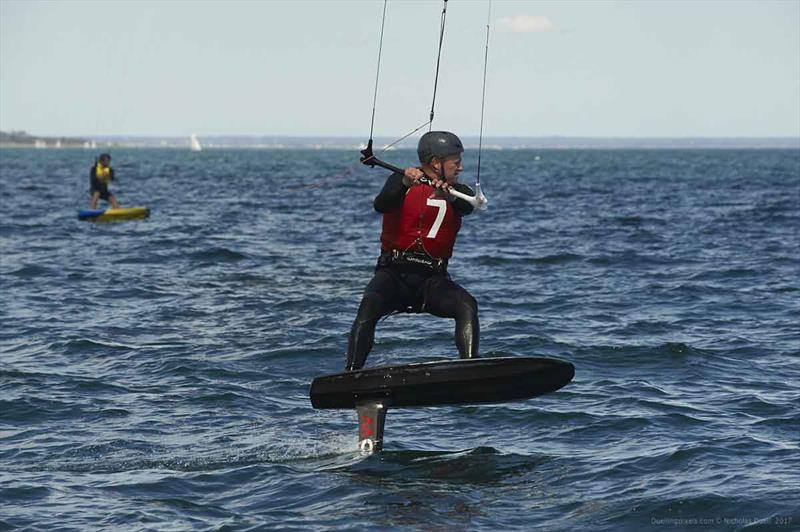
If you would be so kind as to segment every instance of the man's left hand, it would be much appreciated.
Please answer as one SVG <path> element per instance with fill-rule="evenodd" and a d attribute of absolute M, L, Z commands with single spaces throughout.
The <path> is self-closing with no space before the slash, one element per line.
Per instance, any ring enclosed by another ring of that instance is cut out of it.
<path fill-rule="evenodd" d="M 434 193 L 430 197 L 443 197 L 449 201 L 451 201 L 455 198 L 449 194 L 450 186 L 446 181 L 441 180 L 437 178 L 429 178 L 430 184 L 436 189 Z"/>

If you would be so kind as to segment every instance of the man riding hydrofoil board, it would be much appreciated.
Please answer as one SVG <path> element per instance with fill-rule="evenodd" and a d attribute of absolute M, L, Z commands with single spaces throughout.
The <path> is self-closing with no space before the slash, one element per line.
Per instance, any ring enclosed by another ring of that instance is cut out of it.
<path fill-rule="evenodd" d="M 447 268 L 461 223 L 461 218 L 472 213 L 474 205 L 449 193 L 451 189 L 474 197 L 474 192 L 467 186 L 458 182 L 458 175 L 463 169 L 461 158 L 464 148 L 456 134 L 445 131 L 431 131 L 420 138 L 417 150 L 421 166 L 406 168 L 403 172 L 390 175 L 374 202 L 374 209 L 383 214 L 380 253 L 373 278 L 367 286 L 349 336 L 346 371 L 362 369 L 374 342 L 375 326 L 380 318 L 394 312 L 426 313 L 455 320 L 455 341 L 460 357 L 466 359 L 478 357 L 479 332 L 478 311 L 476 299 L 450 278 Z"/>

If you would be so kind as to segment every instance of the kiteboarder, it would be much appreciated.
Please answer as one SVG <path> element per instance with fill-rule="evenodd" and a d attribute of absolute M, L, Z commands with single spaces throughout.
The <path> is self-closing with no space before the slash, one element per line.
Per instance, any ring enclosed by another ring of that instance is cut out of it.
<path fill-rule="evenodd" d="M 111 156 L 107 153 L 102 153 L 97 159 L 90 171 L 90 191 L 91 199 L 90 208 L 96 210 L 98 199 L 110 202 L 114 209 L 119 208 L 119 204 L 115 196 L 109 191 L 108 186 L 110 182 L 114 179 L 114 169 L 110 166 Z"/>
<path fill-rule="evenodd" d="M 449 277 L 447 268 L 463 216 L 474 211 L 471 204 L 450 194 L 450 188 L 474 197 L 473 190 L 457 181 L 462 168 L 463 144 L 455 134 L 445 131 L 431 131 L 420 138 L 417 150 L 421 167 L 411 167 L 389 176 L 383 188 L 374 201 L 374 209 L 382 214 L 381 253 L 378 259 L 374 276 L 367 286 L 349 336 L 346 367 L 348 371 L 362 369 L 373 344 L 376 323 L 382 317 L 395 312 L 428 313 L 438 317 L 455 319 L 455 342 L 461 359 L 478 357 L 479 332 L 478 307 L 475 298 Z"/>

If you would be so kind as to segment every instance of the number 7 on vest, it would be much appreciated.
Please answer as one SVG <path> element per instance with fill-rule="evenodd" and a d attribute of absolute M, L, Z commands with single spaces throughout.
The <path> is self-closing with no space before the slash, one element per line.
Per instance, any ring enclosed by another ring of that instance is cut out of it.
<path fill-rule="evenodd" d="M 427 198 L 427 206 L 434 206 L 438 208 L 438 212 L 436 218 L 427 235 L 427 238 L 435 238 L 445 217 L 447 206 L 447 201 L 443 199 L 439 199 Z"/>

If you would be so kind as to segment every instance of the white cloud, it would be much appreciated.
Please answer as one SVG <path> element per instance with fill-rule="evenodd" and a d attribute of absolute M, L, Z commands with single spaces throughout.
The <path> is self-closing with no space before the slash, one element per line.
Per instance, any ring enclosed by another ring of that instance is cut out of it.
<path fill-rule="evenodd" d="M 520 15 L 516 15 L 511 17 L 505 17 L 499 20 L 500 26 L 506 31 L 516 33 L 533 33 L 555 31 L 555 26 L 549 18 L 542 16 Z"/>

